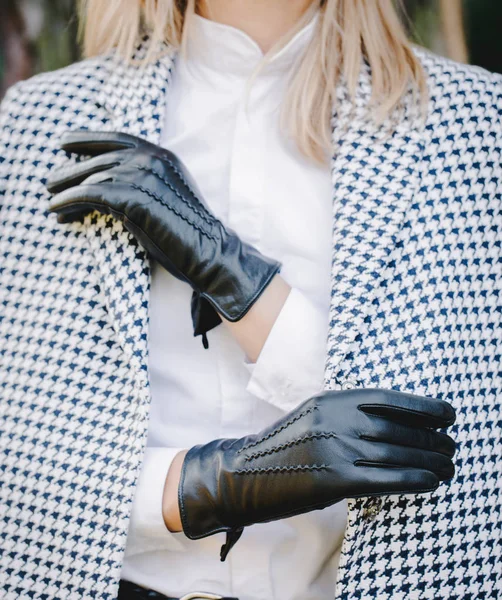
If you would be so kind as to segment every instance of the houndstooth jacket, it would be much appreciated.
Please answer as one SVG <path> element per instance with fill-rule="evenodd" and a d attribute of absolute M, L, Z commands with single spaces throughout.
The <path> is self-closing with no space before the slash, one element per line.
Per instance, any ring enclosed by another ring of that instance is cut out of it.
<path fill-rule="evenodd" d="M 342 84 L 332 123 L 336 151 L 332 160 L 333 205 L 332 297 L 325 380 L 326 388 L 383 387 L 443 398 L 454 404 L 458 417 L 453 433 L 459 447 L 456 477 L 433 494 L 351 502 L 338 576 L 336 600 L 493 599 L 502 597 L 501 323 L 502 77 L 419 52 L 428 77 L 430 94 L 426 123 L 421 122 L 408 100 L 395 131 L 371 124 L 365 112 L 372 78 L 363 70 L 354 104 Z M 79 128 L 126 131 L 159 143 L 165 98 L 175 52 L 167 48 L 164 55 L 146 69 L 114 62 L 109 56 L 87 60 L 57 72 L 41 75 L 12 88 L 3 104 L 0 119 L 0 596 L 6 599 L 116 599 L 131 504 L 146 442 L 150 398 L 147 365 L 147 318 L 150 269 L 146 253 L 117 221 L 94 213 L 81 224 L 59 225 L 47 211 L 49 197 L 44 185 L 49 171 L 68 159 L 57 147 L 63 131 Z"/>

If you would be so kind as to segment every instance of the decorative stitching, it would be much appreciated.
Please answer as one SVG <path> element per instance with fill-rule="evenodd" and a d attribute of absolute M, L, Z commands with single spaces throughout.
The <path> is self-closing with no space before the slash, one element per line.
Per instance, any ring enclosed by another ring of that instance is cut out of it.
<path fill-rule="evenodd" d="M 203 230 L 202 228 L 183 215 L 176 209 L 168 204 L 159 196 L 153 192 L 143 187 L 136 184 L 131 184 L 132 188 L 141 191 L 167 208 L 177 215 L 180 218 L 199 231 L 203 235 L 212 240 L 216 242 L 218 241 L 217 238 Z"/>
<path fill-rule="evenodd" d="M 304 416 L 318 409 L 318 406 L 315 404 L 305 410 L 294 417 L 290 419 L 282 425 L 268 434 L 263 438 L 245 446 L 236 453 L 239 454 L 248 449 L 254 447 L 267 440 L 279 433 L 298 420 Z"/>
<path fill-rule="evenodd" d="M 339 437 L 334 433 L 323 432 L 317 433 L 307 434 L 304 436 L 295 440 L 292 440 L 289 442 L 275 446 L 267 450 L 259 451 L 253 454 L 246 456 L 245 459 L 247 461 L 274 453 L 286 448 L 314 439 L 323 439 L 335 438 Z"/>
<path fill-rule="evenodd" d="M 156 176 L 175 193 L 177 197 L 202 219 L 209 225 L 214 225 L 216 219 L 211 217 L 207 214 L 201 212 L 187 201 L 179 191 L 175 189 L 169 181 L 154 169 L 145 167 L 137 167 L 138 170 L 152 174 Z M 179 176 L 182 181 L 185 185 L 190 193 L 196 201 L 200 204 L 200 201 L 179 172 L 178 172 L 173 164 L 166 159 L 166 160 Z"/>
<path fill-rule="evenodd" d="M 287 472 L 308 471 L 312 471 L 323 470 L 329 467 L 327 464 L 322 464 L 320 465 L 297 465 L 293 466 L 273 467 L 267 467 L 244 469 L 240 469 L 235 471 L 236 474 L 257 474 L 278 473 Z"/>
<path fill-rule="evenodd" d="M 200 199 L 199 199 L 188 182 L 185 178 L 183 174 L 177 167 L 168 157 L 164 159 L 178 176 L 181 181 L 185 186 L 194 199 L 199 205 L 203 206 Z M 214 221 L 218 221 L 218 219 L 213 216 Z M 210 217 L 213 215 L 209 215 Z"/>

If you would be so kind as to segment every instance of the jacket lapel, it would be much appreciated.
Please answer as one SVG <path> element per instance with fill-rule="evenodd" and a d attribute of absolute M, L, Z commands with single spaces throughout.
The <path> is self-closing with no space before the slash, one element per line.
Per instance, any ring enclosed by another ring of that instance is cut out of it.
<path fill-rule="evenodd" d="M 371 82 L 369 72 L 366 67 L 362 72 L 354 103 L 345 86 L 340 86 L 333 121 L 333 139 L 335 151 L 331 164 L 333 187 L 333 248 L 331 282 L 331 298 L 325 379 L 326 387 L 335 388 L 342 383 L 337 376 L 337 368 L 357 335 L 374 298 L 375 289 L 383 283 L 384 270 L 396 242 L 396 237 L 418 184 L 416 168 L 423 148 L 420 132 L 420 117 L 412 107 L 411 98 L 407 98 L 405 108 L 397 126 L 387 121 L 378 127 L 367 118 L 367 105 L 371 96 Z"/>
<path fill-rule="evenodd" d="M 147 384 L 148 300 L 150 284 L 150 266 L 146 253 L 131 234 L 126 231 L 121 223 L 112 218 L 94 214 L 90 216 L 86 232 L 100 270 L 101 278 L 101 288 L 110 316 L 110 320 L 131 367 L 137 371 L 137 381 L 139 388 Z M 159 59 L 146 66 L 139 64 L 148 49 L 144 43 L 138 50 L 133 64 L 125 64 L 110 57 L 108 64 L 109 74 L 98 96 L 97 104 L 105 109 L 106 118 L 98 124 L 92 121 L 90 128 L 125 132 L 148 139 L 152 143 L 158 144 L 160 140 L 166 93 L 170 78 L 174 51 L 165 46 Z"/>

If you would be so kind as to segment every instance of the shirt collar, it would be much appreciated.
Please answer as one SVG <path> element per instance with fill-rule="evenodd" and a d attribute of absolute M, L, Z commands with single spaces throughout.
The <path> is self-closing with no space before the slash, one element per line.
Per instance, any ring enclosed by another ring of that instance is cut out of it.
<path fill-rule="evenodd" d="M 188 61 L 195 66 L 208 68 L 226 73 L 245 76 L 252 73 L 264 56 L 260 47 L 248 34 L 235 27 L 210 20 L 197 14 L 193 14 L 190 18 L 186 49 Z M 319 17 L 318 9 L 307 24 L 302 27 L 287 43 L 282 49 L 269 60 L 262 72 L 286 73 L 306 49 L 314 34 L 316 24 Z"/>

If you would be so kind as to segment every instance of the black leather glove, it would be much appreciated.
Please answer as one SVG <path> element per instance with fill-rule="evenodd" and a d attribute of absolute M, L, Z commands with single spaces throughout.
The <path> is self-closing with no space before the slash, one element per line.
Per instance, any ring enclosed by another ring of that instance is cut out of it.
<path fill-rule="evenodd" d="M 456 413 L 448 402 L 382 389 L 356 389 L 347 391 L 327 391 L 313 397 L 260 433 L 239 439 L 223 439 L 191 448 L 184 459 L 179 487 L 179 504 L 183 530 L 190 539 L 198 539 L 222 531 L 227 532 L 227 542 L 222 548 L 221 558 L 224 559 L 247 525 L 279 519 L 327 507 L 345 498 L 424 492 L 436 489 L 442 480 L 450 479 L 454 474 L 453 456 L 455 451 L 454 439 L 434 429 L 453 425 Z"/>
<path fill-rule="evenodd" d="M 89 212 L 97 210 L 121 220 L 127 228 L 162 266 L 176 277 L 189 283 L 194 290 L 192 301 L 192 317 L 194 325 L 194 335 L 202 335 L 207 348 L 205 333 L 222 322 L 217 312 L 233 323 L 242 318 L 260 296 L 280 268 L 280 263 L 264 256 L 253 247 L 241 241 L 238 236 L 213 216 L 206 206 L 199 190 L 181 161 L 170 151 L 124 133 L 101 133 L 85 131 L 65 133 L 61 147 L 68 152 L 94 157 L 85 161 L 61 168 L 50 177 L 47 187 L 51 193 L 57 193 L 50 205 L 50 212 L 57 212 L 59 223 L 80 220 Z"/>

